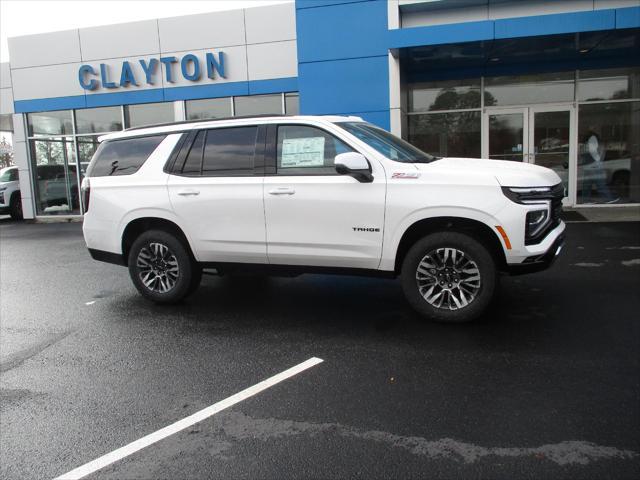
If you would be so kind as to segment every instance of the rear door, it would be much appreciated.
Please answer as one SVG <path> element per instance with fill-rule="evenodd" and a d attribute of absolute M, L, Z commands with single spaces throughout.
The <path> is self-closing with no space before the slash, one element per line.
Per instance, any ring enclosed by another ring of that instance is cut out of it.
<path fill-rule="evenodd" d="M 333 134 L 321 128 L 309 125 L 282 124 L 269 126 L 267 154 L 267 167 L 264 183 L 265 216 L 267 227 L 268 262 L 275 264 L 376 269 L 381 258 L 384 218 L 386 180 L 379 165 L 373 183 L 362 183 L 350 176 L 337 174 L 334 164 L 336 155 L 355 150 Z"/>
<path fill-rule="evenodd" d="M 200 261 L 219 262 L 267 263 L 265 236 L 264 212 L 262 191 L 265 127 L 254 125 L 218 128 L 199 131 L 177 158 L 168 182 L 169 197 L 175 212 L 182 219 L 188 230 L 188 234 L 196 250 L 195 254 Z"/>

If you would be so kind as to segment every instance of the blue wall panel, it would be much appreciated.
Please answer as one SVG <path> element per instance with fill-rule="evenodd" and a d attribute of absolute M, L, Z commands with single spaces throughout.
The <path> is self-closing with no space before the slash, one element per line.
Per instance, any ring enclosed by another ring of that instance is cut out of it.
<path fill-rule="evenodd" d="M 298 63 L 298 84 L 300 95 L 300 114 L 353 114 L 358 115 L 389 130 L 389 86 L 387 1 L 342 1 L 332 0 L 314 1 L 296 0 Z"/>
<path fill-rule="evenodd" d="M 326 114 L 389 110 L 388 58 L 385 56 L 350 59 L 331 62 L 319 62 L 299 64 L 299 83 L 301 88 L 300 109 L 303 114 Z"/>
<path fill-rule="evenodd" d="M 49 98 L 40 99 L 22 100 L 14 101 L 14 109 L 15 113 L 25 113 L 39 111 L 66 110 L 68 109 L 85 108 L 86 106 L 86 95 L 78 95 L 76 96 L 72 96 Z"/>
<path fill-rule="evenodd" d="M 499 39 L 558 34 L 615 29 L 615 10 L 603 10 L 567 13 L 525 17 L 495 20 L 495 38 Z"/>
<path fill-rule="evenodd" d="M 620 29 L 627 28 L 640 28 L 640 7 L 632 7 L 628 8 L 622 8 L 616 9 L 616 28 Z"/>
<path fill-rule="evenodd" d="M 351 3 L 358 3 L 374 1 L 379 1 L 386 2 L 386 0 L 296 0 L 296 9 L 302 9 L 319 7 L 337 5 Z"/>
<path fill-rule="evenodd" d="M 300 9 L 296 11 L 298 45 L 298 62 L 300 63 L 380 55 L 387 55 L 387 3 L 375 1 L 343 4 L 323 7 Z"/>
<path fill-rule="evenodd" d="M 164 101 L 163 89 L 159 88 L 160 89 L 152 89 L 100 94 L 92 94 L 86 95 L 86 106 L 90 107 L 113 106 L 130 104 L 135 103 L 151 103 Z"/>
<path fill-rule="evenodd" d="M 388 31 L 388 39 L 389 48 L 401 48 L 428 45 L 435 45 L 486 40 L 492 40 L 494 37 L 494 21 L 486 20 L 487 21 L 468 22 L 456 24 L 396 29 Z"/>

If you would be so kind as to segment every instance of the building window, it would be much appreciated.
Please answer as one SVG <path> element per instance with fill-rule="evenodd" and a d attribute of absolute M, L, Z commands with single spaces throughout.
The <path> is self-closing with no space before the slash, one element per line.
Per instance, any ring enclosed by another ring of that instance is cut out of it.
<path fill-rule="evenodd" d="M 0 114 L 0 132 L 13 132 L 13 123 L 12 114 Z"/>
<path fill-rule="evenodd" d="M 283 109 L 282 94 L 271 94 L 267 95 L 258 95 L 234 97 L 234 106 L 235 116 L 241 116 L 265 114 L 283 114 Z"/>
<path fill-rule="evenodd" d="M 408 102 L 409 111 L 414 112 L 421 112 L 443 110 L 468 109 L 481 108 L 481 82 L 479 78 L 474 79 L 452 80 L 415 84 L 409 89 Z"/>
<path fill-rule="evenodd" d="M 175 119 L 174 106 L 173 102 L 163 102 L 161 103 L 155 103 L 132 105 L 128 105 L 124 107 L 125 111 L 125 122 L 127 128 L 164 123 L 173 122 Z"/>
<path fill-rule="evenodd" d="M 73 134 L 73 129 L 71 111 L 53 111 L 49 112 L 30 113 L 27 117 L 28 131 L 28 136 L 43 135 L 69 135 Z"/>
<path fill-rule="evenodd" d="M 481 157 L 481 111 L 467 111 L 465 112 L 414 115 L 410 115 L 408 119 L 408 141 L 425 152 L 438 156 L 461 157 Z"/>
<path fill-rule="evenodd" d="M 203 99 L 186 101 L 186 120 L 212 119 L 228 117 L 232 116 L 231 108 L 233 104 L 230 97 L 223 98 Z"/>
<path fill-rule="evenodd" d="M 640 101 L 627 102 L 585 104 L 579 105 L 578 124 L 578 151 L 577 200 L 579 204 L 626 203 L 640 203 Z"/>
<path fill-rule="evenodd" d="M 88 109 L 76 110 L 75 114 L 76 124 L 76 134 L 108 132 L 122 130 L 122 112 L 121 107 L 115 106 L 113 107 L 91 108 Z"/>
<path fill-rule="evenodd" d="M 299 93 L 285 93 L 285 115 L 299 115 Z"/>
<path fill-rule="evenodd" d="M 631 68 L 600 70 L 580 71 L 578 85 L 578 101 L 592 101 L 615 100 L 633 98 L 640 98 L 640 67 Z"/>
<path fill-rule="evenodd" d="M 538 74 L 518 76 L 485 77 L 484 106 L 522 105 L 559 102 L 574 102 L 575 86 L 575 71 L 565 72 Z"/>

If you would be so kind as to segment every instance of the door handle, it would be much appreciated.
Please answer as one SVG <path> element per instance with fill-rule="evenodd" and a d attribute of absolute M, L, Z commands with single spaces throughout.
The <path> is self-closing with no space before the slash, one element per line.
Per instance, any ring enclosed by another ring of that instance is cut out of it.
<path fill-rule="evenodd" d="M 295 190 L 293 188 L 289 187 L 278 187 L 268 191 L 269 194 L 274 195 L 291 195 L 295 194 Z"/>
<path fill-rule="evenodd" d="M 197 190 L 192 189 L 188 189 L 186 190 L 182 190 L 178 192 L 178 195 L 185 196 L 194 196 L 199 195 L 200 192 Z"/>

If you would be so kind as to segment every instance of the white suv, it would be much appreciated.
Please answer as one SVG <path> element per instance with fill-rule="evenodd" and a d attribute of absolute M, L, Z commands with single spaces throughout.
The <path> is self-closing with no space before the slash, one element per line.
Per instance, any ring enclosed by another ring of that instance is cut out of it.
<path fill-rule="evenodd" d="M 23 216 L 19 182 L 19 171 L 17 166 L 12 166 L 0 169 L 0 214 L 8 214 L 15 220 L 21 220 Z"/>
<path fill-rule="evenodd" d="M 102 137 L 82 185 L 86 212 L 83 231 L 92 258 L 128 266 L 132 281 L 142 295 L 158 303 L 175 303 L 197 290 L 204 268 L 225 274 L 249 269 L 273 274 L 293 274 L 315 272 L 399 276 L 409 303 L 420 313 L 438 321 L 459 322 L 473 319 L 484 311 L 495 293 L 499 272 L 520 273 L 546 269 L 562 248 L 565 226 L 559 217 L 564 190 L 557 174 L 543 167 L 505 161 L 433 157 L 358 117 L 271 116 L 181 123 L 132 129 Z"/>

